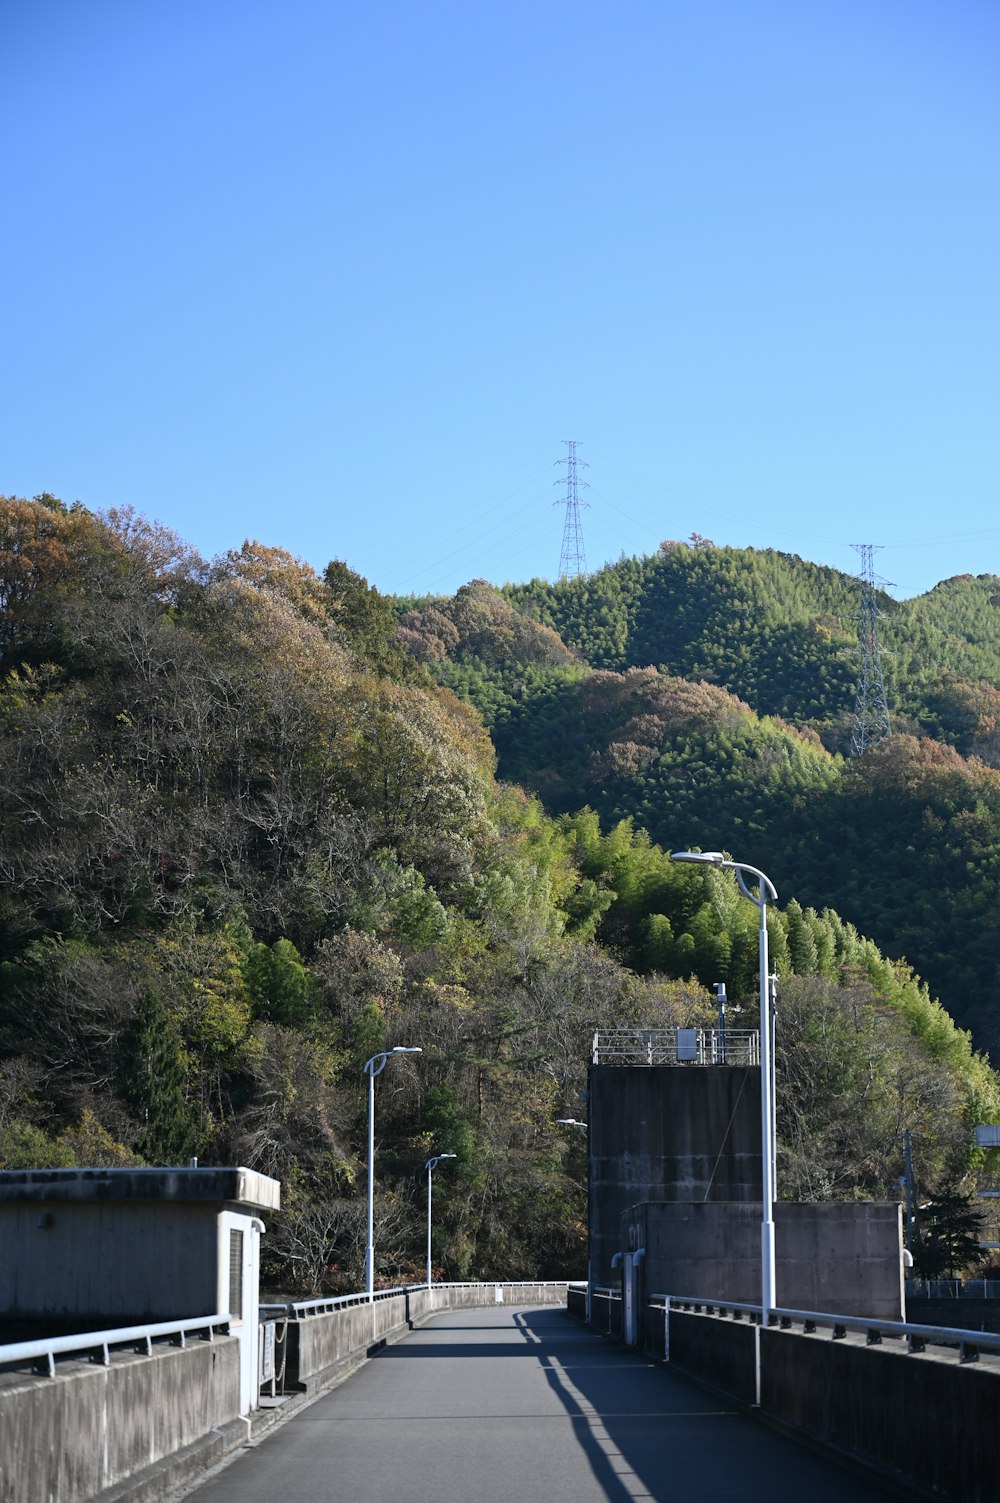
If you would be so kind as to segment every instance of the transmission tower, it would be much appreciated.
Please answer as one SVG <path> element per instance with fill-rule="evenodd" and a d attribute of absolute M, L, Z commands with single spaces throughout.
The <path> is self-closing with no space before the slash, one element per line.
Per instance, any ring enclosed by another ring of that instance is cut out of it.
<path fill-rule="evenodd" d="M 879 638 L 879 622 L 886 618 L 878 604 L 876 586 L 888 587 L 889 582 L 875 576 L 873 562 L 876 546 L 868 544 L 852 545 L 861 557 L 861 599 L 857 617 L 858 629 L 859 669 L 852 734 L 852 750 L 855 755 L 862 755 L 891 733 L 888 705 L 881 659 L 886 650 Z"/>
<path fill-rule="evenodd" d="M 565 504 L 566 512 L 560 557 L 558 578 L 562 580 L 585 576 L 587 572 L 580 515 L 580 505 L 586 506 L 587 502 L 580 502 L 578 492 L 580 488 L 587 488 L 587 482 L 578 478 L 577 469 L 588 467 L 585 462 L 578 461 L 576 453 L 578 440 L 565 440 L 568 451 L 567 457 L 555 463 L 567 466 L 565 478 L 566 494 L 562 501 L 553 503 L 557 505 Z M 557 486 L 563 481 L 556 481 Z"/>

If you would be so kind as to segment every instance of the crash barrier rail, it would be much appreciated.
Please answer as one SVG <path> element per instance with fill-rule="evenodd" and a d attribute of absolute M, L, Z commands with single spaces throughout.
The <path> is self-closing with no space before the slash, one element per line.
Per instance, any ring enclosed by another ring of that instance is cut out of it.
<path fill-rule="evenodd" d="M 291 1302 L 286 1305 L 261 1305 L 261 1311 L 278 1311 L 295 1319 L 329 1313 L 354 1306 L 380 1302 L 401 1296 L 444 1291 L 474 1290 L 479 1291 L 491 1288 L 498 1291 L 515 1290 L 552 1291 L 554 1297 L 562 1294 L 573 1281 L 560 1280 L 469 1281 L 443 1281 L 430 1284 L 424 1282 L 375 1290 L 372 1295 L 362 1292 L 312 1300 Z M 502 1303 L 502 1298 L 495 1301 Z"/>
<path fill-rule="evenodd" d="M 757 1030 L 710 1027 L 691 1028 L 646 1029 L 634 1028 L 604 1029 L 594 1032 L 592 1044 L 592 1062 L 596 1065 L 722 1065 L 755 1066 L 759 1064 L 759 1034 Z"/>
<path fill-rule="evenodd" d="M 419 1283 L 378 1290 L 369 1295 L 362 1292 L 264 1306 L 267 1314 L 286 1320 L 287 1340 L 282 1353 L 280 1392 L 292 1393 L 324 1386 L 335 1373 L 345 1371 L 433 1315 L 452 1309 L 507 1303 L 564 1303 L 569 1286 L 568 1280 L 524 1281 L 503 1281 Z"/>
<path fill-rule="evenodd" d="M 1000 1497 L 1000 1457 L 995 1446 L 979 1444 L 978 1437 L 993 1433 L 1000 1400 L 1000 1335 L 957 1327 L 784 1308 L 770 1309 L 762 1322 L 760 1304 L 654 1294 L 642 1307 L 642 1319 L 627 1322 L 631 1341 L 661 1354 L 678 1370 L 712 1386 L 788 1429 L 908 1490 L 949 1503 L 978 1503 Z"/>
<path fill-rule="evenodd" d="M 171 1322 L 140 1325 L 59 1337 L 45 1338 L 0 1346 L 0 1370 L 15 1370 L 27 1366 L 33 1372 L 55 1377 L 55 1357 L 74 1357 L 85 1354 L 94 1362 L 107 1367 L 112 1350 L 129 1349 L 152 1356 L 153 1343 L 166 1341 L 184 1348 L 188 1334 L 198 1333 L 203 1340 L 212 1341 L 217 1333 L 228 1334 L 231 1317 L 229 1313 L 210 1316 Z"/>
<path fill-rule="evenodd" d="M 849 1331 L 865 1335 L 867 1346 L 879 1346 L 885 1338 L 905 1341 L 907 1351 L 914 1354 L 924 1352 L 928 1346 L 954 1348 L 958 1360 L 963 1363 L 977 1361 L 981 1351 L 1000 1356 L 1000 1334 L 951 1327 L 879 1320 L 821 1312 L 774 1308 L 769 1313 L 767 1325 L 789 1331 L 799 1324 L 805 1334 L 814 1334 L 820 1329 L 829 1328 L 834 1341 L 843 1339 Z M 648 1307 L 665 1313 L 664 1355 L 669 1356 L 669 1315 L 672 1310 L 713 1315 L 741 1320 L 745 1317 L 753 1324 L 760 1324 L 762 1307 L 758 1304 L 712 1301 L 703 1298 L 681 1297 L 654 1293 L 649 1296 Z"/>

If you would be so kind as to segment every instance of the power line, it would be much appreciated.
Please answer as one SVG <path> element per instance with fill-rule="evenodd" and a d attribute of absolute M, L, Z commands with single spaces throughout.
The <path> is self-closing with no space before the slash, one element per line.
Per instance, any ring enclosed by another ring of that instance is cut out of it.
<path fill-rule="evenodd" d="M 560 580 L 585 576 L 587 572 L 580 515 L 580 503 L 578 493 L 580 487 L 587 487 L 587 482 L 578 480 L 577 469 L 579 463 L 584 468 L 588 468 L 585 462 L 578 462 L 576 454 L 578 440 L 565 440 L 569 455 L 556 463 L 568 466 L 565 478 L 566 494 L 563 502 L 554 504 L 565 504 L 566 511 L 558 576 Z"/>

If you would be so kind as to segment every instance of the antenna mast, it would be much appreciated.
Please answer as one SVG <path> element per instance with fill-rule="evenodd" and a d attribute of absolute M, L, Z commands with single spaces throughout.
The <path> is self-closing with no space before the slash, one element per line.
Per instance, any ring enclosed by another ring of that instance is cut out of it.
<path fill-rule="evenodd" d="M 886 617 L 878 605 L 876 585 L 888 586 L 889 582 L 874 575 L 873 563 L 876 546 L 869 544 L 852 545 L 861 557 L 861 599 L 858 614 L 858 645 L 860 662 L 852 734 L 852 752 L 860 756 L 891 734 L 888 705 L 881 658 L 886 650 L 879 638 L 878 623 Z"/>
<path fill-rule="evenodd" d="M 562 502 L 555 502 L 556 505 L 565 504 L 566 512 L 560 558 L 558 579 L 562 580 L 585 576 L 587 572 L 579 507 L 588 503 L 579 501 L 578 490 L 587 487 L 587 482 L 578 479 L 577 468 L 588 468 L 585 462 L 578 461 L 576 454 L 578 440 L 565 440 L 569 455 L 556 463 L 567 465 L 565 480 L 566 494 Z M 554 484 L 563 484 L 559 480 Z"/>

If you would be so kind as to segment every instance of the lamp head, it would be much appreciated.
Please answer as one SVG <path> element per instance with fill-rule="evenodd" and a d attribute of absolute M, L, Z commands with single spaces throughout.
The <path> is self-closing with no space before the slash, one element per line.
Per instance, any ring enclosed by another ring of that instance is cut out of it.
<path fill-rule="evenodd" d="M 418 1046 L 397 1046 L 386 1052 L 393 1055 L 411 1053 L 417 1053 L 422 1052 L 422 1048 Z"/>
<path fill-rule="evenodd" d="M 675 862 L 683 862 L 699 864 L 710 864 L 716 866 L 722 865 L 725 859 L 723 852 L 707 852 L 679 851 L 670 853 L 670 861 Z"/>

